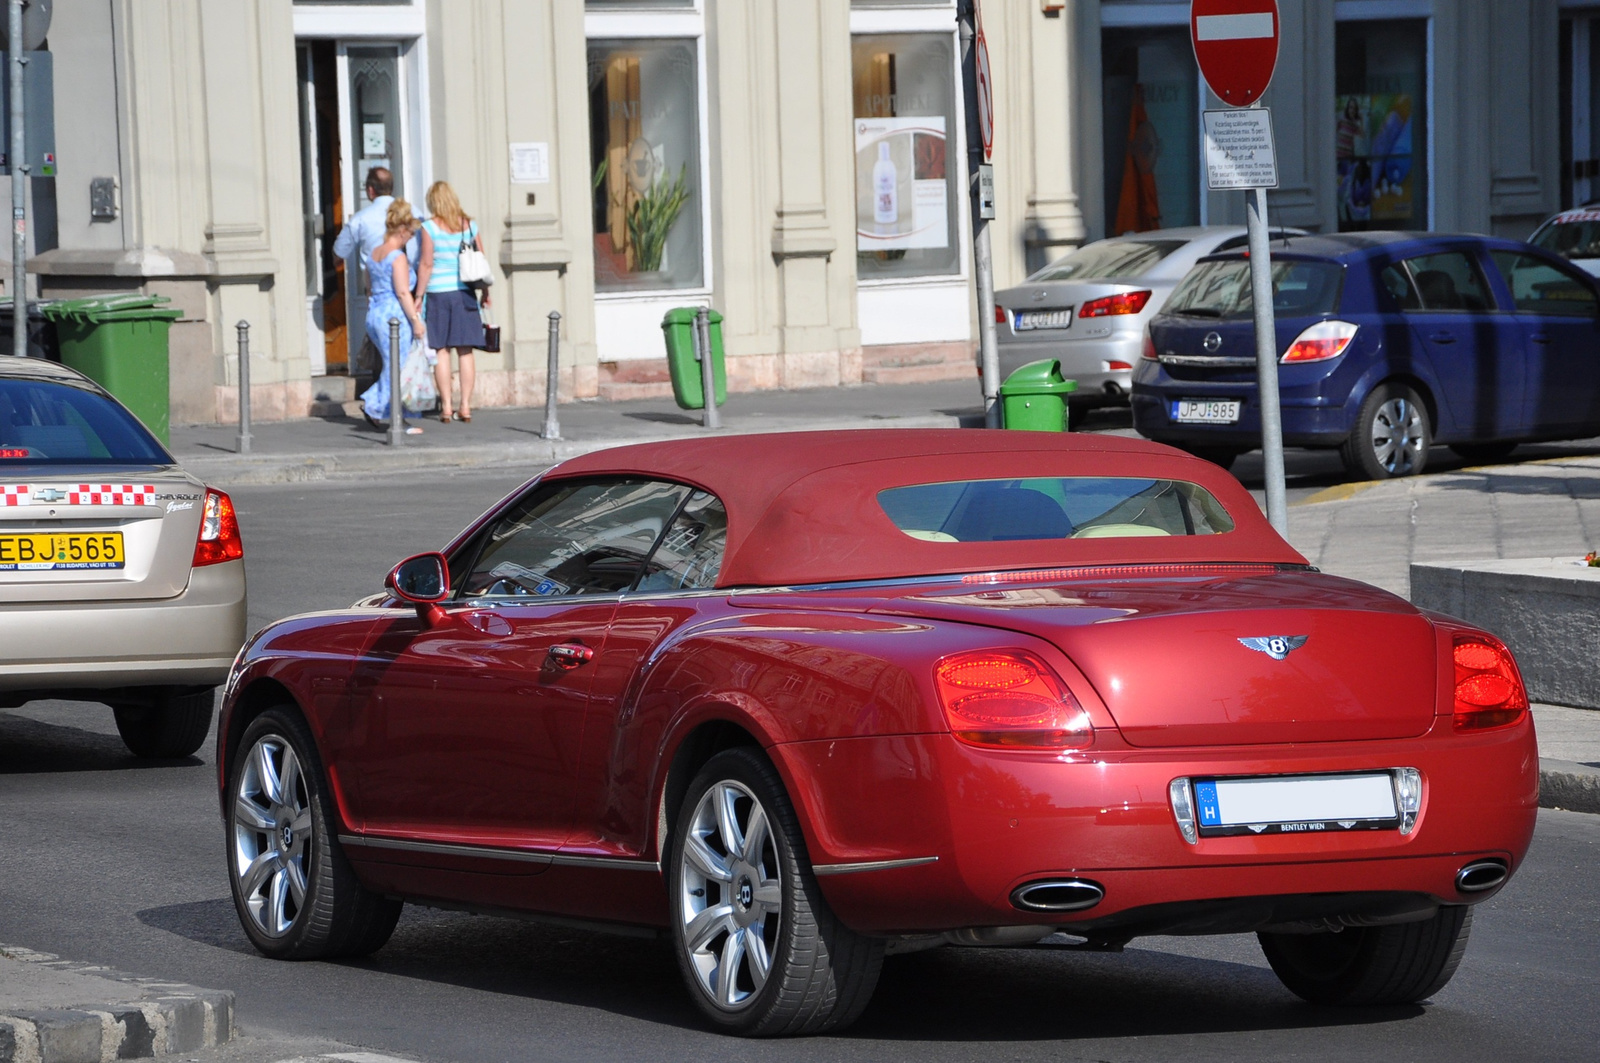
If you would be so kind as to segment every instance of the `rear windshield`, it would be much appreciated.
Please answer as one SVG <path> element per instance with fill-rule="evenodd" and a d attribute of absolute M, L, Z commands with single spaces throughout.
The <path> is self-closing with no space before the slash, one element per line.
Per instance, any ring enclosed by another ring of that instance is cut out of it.
<path fill-rule="evenodd" d="M 1031 277 L 1030 281 L 1040 282 L 1091 279 L 1122 279 L 1140 277 L 1163 259 L 1184 245 L 1185 241 L 1104 241 L 1080 248 L 1051 264 Z"/>
<path fill-rule="evenodd" d="M 29 379 L 0 379 L 0 468 L 20 464 L 170 464 L 172 459 L 144 427 L 120 406 L 95 391 L 66 383 Z"/>
<path fill-rule="evenodd" d="M 1248 318 L 1254 313 L 1248 259 L 1201 262 L 1180 283 L 1165 308 L 1164 313 L 1213 318 Z M 1343 267 L 1325 262 L 1275 261 L 1273 265 L 1274 311 L 1279 316 L 1315 316 L 1334 312 L 1338 303 L 1343 274 Z"/>
<path fill-rule="evenodd" d="M 1534 245 L 1572 259 L 1600 258 L 1600 211 L 1586 211 L 1582 215 L 1559 218 L 1541 228 L 1530 240 Z"/>
<path fill-rule="evenodd" d="M 880 506 L 900 530 L 912 538 L 936 542 L 992 542 L 1076 538 L 1149 537 L 1208 535 L 1232 531 L 1235 524 L 1215 497 L 1199 485 L 1173 480 L 1113 477 L 1052 477 L 946 482 L 887 489 L 877 495 Z"/>

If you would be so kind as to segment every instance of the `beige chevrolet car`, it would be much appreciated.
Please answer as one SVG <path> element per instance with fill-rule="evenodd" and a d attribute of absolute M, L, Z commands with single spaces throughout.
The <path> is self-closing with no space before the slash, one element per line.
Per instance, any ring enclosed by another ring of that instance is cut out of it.
<path fill-rule="evenodd" d="M 38 698 L 97 701 L 112 707 L 119 732 L 132 753 L 146 757 L 185 757 L 204 742 L 212 719 L 215 687 L 224 680 L 245 635 L 246 595 L 242 540 L 230 499 L 186 473 L 139 421 L 97 385 L 71 369 L 41 360 L 0 356 L 0 707 L 14 707 Z"/>

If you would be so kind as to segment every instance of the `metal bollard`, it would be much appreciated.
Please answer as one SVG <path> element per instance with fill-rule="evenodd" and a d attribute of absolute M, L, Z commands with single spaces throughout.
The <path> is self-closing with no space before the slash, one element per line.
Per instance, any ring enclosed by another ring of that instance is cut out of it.
<path fill-rule="evenodd" d="M 236 324 L 238 343 L 238 426 L 236 448 L 236 453 L 249 454 L 251 449 L 251 423 L 250 408 L 251 394 L 249 340 L 249 323 L 243 319 Z"/>
<path fill-rule="evenodd" d="M 714 368 L 709 331 L 709 310 L 701 306 L 695 316 L 695 357 L 701 369 L 703 396 L 703 427 L 713 430 L 720 428 L 720 418 L 715 399 L 716 395 Z"/>
<path fill-rule="evenodd" d="M 401 445 L 405 431 L 403 403 L 401 397 L 401 384 L 400 319 L 392 316 L 389 320 L 389 357 L 388 374 L 390 386 L 390 404 L 389 445 L 396 446 Z"/>
<path fill-rule="evenodd" d="M 560 439 L 560 428 L 558 416 L 559 356 L 559 326 L 561 315 L 556 310 L 549 313 L 547 387 L 545 410 L 545 418 L 541 438 L 551 440 Z"/>

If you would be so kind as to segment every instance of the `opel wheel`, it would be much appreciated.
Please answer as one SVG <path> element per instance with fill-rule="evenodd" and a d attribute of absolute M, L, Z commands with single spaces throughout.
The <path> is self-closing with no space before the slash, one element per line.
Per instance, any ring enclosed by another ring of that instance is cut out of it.
<path fill-rule="evenodd" d="M 1341 454 L 1348 471 L 1369 481 L 1421 474 L 1425 466 L 1431 441 L 1431 432 L 1426 409 L 1416 394 L 1406 386 L 1393 382 L 1378 386 L 1363 402 L 1350 437 L 1341 448 Z"/>
<path fill-rule="evenodd" d="M 284 707 L 265 712 L 250 724 L 229 764 L 226 823 L 231 890 L 242 926 L 258 950 L 271 957 L 300 959 L 364 955 L 380 947 L 393 932 L 402 904 L 362 888 L 337 842 L 335 821 L 315 745 L 298 714 Z"/>
<path fill-rule="evenodd" d="M 696 1003 L 715 1026 L 727 1032 L 755 1036 L 812 1033 L 841 1028 L 860 1015 L 875 988 L 883 953 L 882 943 L 853 933 L 834 918 L 812 874 L 798 823 L 775 770 L 758 751 L 741 747 L 714 756 L 691 785 L 674 828 L 669 875 L 673 935 L 680 967 Z"/>
<path fill-rule="evenodd" d="M 1314 1004 L 1377 1005 L 1417 1003 L 1430 997 L 1450 981 L 1464 953 L 1471 928 L 1471 908 L 1464 906 L 1445 906 L 1430 919 L 1387 926 L 1347 928 L 1336 933 L 1288 934 L 1258 933 L 1265 956 L 1282 983 L 1295 994 Z"/>

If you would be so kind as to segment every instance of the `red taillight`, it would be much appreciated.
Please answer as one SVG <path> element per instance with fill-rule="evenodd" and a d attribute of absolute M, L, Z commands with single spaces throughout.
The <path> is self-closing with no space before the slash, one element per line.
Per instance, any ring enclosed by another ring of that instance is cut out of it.
<path fill-rule="evenodd" d="M 1310 362 L 1331 359 L 1343 353 L 1358 332 L 1358 326 L 1347 322 L 1329 320 L 1317 323 L 1304 330 L 1290 346 L 1281 359 L 1283 363 Z"/>
<path fill-rule="evenodd" d="M 1142 356 L 1145 360 L 1158 360 L 1158 354 L 1151 335 L 1147 329 L 1143 337 Z"/>
<path fill-rule="evenodd" d="M 1130 363 L 1118 360 L 1112 360 L 1107 363 L 1107 367 L 1108 371 L 1122 371 L 1131 370 L 1132 367 Z"/>
<path fill-rule="evenodd" d="M 996 304 L 994 314 L 995 324 L 1008 324 L 1008 313 L 1006 309 Z"/>
<path fill-rule="evenodd" d="M 1143 310 L 1153 293 L 1149 289 L 1099 298 L 1083 303 L 1078 312 L 1078 317 L 1083 318 L 1137 314 Z"/>
<path fill-rule="evenodd" d="M 1018 651 L 974 651 L 945 657 L 935 668 L 935 683 L 952 733 L 962 742 L 980 747 L 1008 749 L 1052 749 L 1085 748 L 1093 742 L 1093 726 L 1079 703 L 1043 661 Z"/>
<path fill-rule="evenodd" d="M 242 539 L 233 505 L 226 493 L 207 488 L 201 522 L 193 558 L 193 567 L 200 567 L 243 558 Z"/>
<path fill-rule="evenodd" d="M 1502 643 L 1485 635 L 1457 634 L 1454 639 L 1453 654 L 1455 679 L 1453 727 L 1457 731 L 1478 731 L 1511 725 L 1519 721 L 1529 706 L 1526 691 L 1512 655 Z"/>

